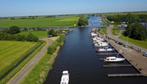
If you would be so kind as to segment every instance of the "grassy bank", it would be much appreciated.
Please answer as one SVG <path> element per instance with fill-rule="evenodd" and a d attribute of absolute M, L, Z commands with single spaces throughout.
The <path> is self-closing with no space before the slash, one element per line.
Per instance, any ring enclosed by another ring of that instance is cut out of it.
<path fill-rule="evenodd" d="M 35 36 L 39 38 L 47 38 L 48 36 L 48 32 L 46 31 L 31 31 L 27 32 L 22 32 L 18 34 L 22 35 L 26 35 L 26 36 L 30 33 L 31 33 Z"/>
<path fill-rule="evenodd" d="M 36 43 L 36 45 L 32 48 L 31 48 L 26 44 L 24 43 L 26 42 L 16 42 L 15 41 L 16 45 L 19 45 L 19 43 L 22 45 L 25 45 L 26 47 L 25 49 L 23 46 L 23 49 L 17 48 L 15 47 L 14 49 L 9 51 L 11 52 L 10 56 L 9 57 L 7 53 L 7 56 L 2 58 L 1 60 L 4 60 L 6 61 L 2 64 L 10 64 L 6 66 L 3 65 L 2 67 L 7 67 L 3 70 L 5 71 L 0 73 L 3 73 L 2 79 L 0 80 L 0 84 L 4 84 L 18 72 L 28 61 L 29 59 L 30 61 L 31 57 L 33 57 L 35 53 L 37 53 L 40 49 L 42 47 L 41 44 L 44 45 L 41 43 Z M 13 47 L 10 48 L 8 48 L 8 49 L 12 49 L 14 47 L 15 46 L 13 45 L 10 46 L 14 46 Z M 3 42 L 7 45 L 9 44 L 7 42 Z M 18 50 L 19 50 L 18 52 L 14 52 L 12 51 L 15 50 L 13 51 Z M 13 43 L 11 40 L 10 43 Z M 17 56 L 18 54 L 19 53 L 19 56 Z M 23 54 L 20 55 L 20 53 L 21 53 Z M 4 49 L 4 50 L 8 50 L 6 49 Z M 29 50 L 24 50 L 27 49 Z M 12 53 L 12 52 L 13 52 L 13 55 Z M 2 62 L 4 61 L 0 61 Z M 29 48 L 31 49 L 28 49 Z"/>
<path fill-rule="evenodd" d="M 47 74 L 49 71 L 50 70 L 52 69 L 52 66 L 58 53 L 59 49 L 58 47 L 55 52 L 51 55 L 50 54 L 46 54 L 40 61 L 38 64 L 30 73 L 22 82 L 21 84 L 44 84 L 42 83 L 46 80 Z"/>
<path fill-rule="evenodd" d="M 43 84 L 43 83 L 46 79 L 48 73 L 52 68 L 52 66 L 58 53 L 59 49 L 59 47 L 63 45 L 64 43 L 65 36 L 63 35 L 62 35 L 55 41 L 54 42 L 48 49 L 48 54 L 45 55 L 35 67 L 30 73 L 22 82 L 21 84 Z"/>
<path fill-rule="evenodd" d="M 78 18 L 80 17 L 73 16 L 71 17 L 52 17 L 46 18 L 44 17 L 32 19 L 22 19 L 18 18 L 11 20 L 13 19 L 0 19 L 0 28 L 8 28 L 12 26 L 16 26 L 26 28 L 40 28 L 55 27 L 64 27 L 68 26 L 69 27 L 73 27 L 76 23 L 77 25 Z"/>
<path fill-rule="evenodd" d="M 129 38 L 123 35 L 121 35 L 120 38 L 121 39 L 125 41 L 129 41 L 128 42 L 141 47 L 147 49 L 147 40 L 145 41 L 136 40 L 131 38 Z"/>

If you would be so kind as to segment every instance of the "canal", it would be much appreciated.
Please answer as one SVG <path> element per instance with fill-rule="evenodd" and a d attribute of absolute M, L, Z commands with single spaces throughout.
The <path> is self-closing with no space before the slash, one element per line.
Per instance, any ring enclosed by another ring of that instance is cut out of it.
<path fill-rule="evenodd" d="M 92 28 L 95 27 L 100 27 L 102 23 L 101 22 L 101 18 L 99 17 L 91 17 L 89 20 L 89 27 L 85 28 L 77 28 L 73 31 L 68 34 L 66 38 L 64 46 L 62 47 L 56 60 L 53 66 L 53 68 L 49 73 L 47 78 L 44 84 L 60 84 L 60 80 L 62 73 L 63 70 L 69 70 L 70 76 L 70 83 L 68 84 L 108 84 L 106 83 L 113 84 L 146 84 L 147 80 L 147 78 L 141 77 L 124 77 L 118 78 L 120 77 L 114 78 L 109 78 L 108 79 L 107 74 L 127 73 L 139 73 L 132 67 L 120 67 L 106 68 L 102 66 L 106 64 L 101 60 L 99 59 L 106 57 L 106 55 L 101 55 L 97 53 L 96 52 L 91 40 L 90 33 Z M 123 63 L 128 64 L 128 62 L 125 62 Z"/>

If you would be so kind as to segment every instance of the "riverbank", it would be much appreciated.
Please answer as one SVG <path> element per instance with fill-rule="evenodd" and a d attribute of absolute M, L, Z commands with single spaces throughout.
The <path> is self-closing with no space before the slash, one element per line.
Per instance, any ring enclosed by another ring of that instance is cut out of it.
<path fill-rule="evenodd" d="M 54 62 L 56 57 L 57 57 L 58 53 L 58 50 L 59 52 L 61 46 L 63 46 L 65 37 L 65 35 L 61 35 L 57 37 L 52 39 L 53 40 L 53 44 L 50 46 L 49 46 L 47 54 L 43 57 L 40 61 L 32 70 L 25 78 L 22 82 L 22 84 L 43 84 L 46 79 L 48 73 L 52 68 L 52 66 Z"/>
<path fill-rule="evenodd" d="M 44 84 L 42 83 L 46 80 L 47 74 L 52 68 L 53 62 L 54 64 L 55 59 L 57 56 L 60 49 L 60 47 L 58 47 L 55 52 L 51 55 L 50 54 L 46 54 L 35 67 L 30 73 L 21 83 L 22 84 Z"/>

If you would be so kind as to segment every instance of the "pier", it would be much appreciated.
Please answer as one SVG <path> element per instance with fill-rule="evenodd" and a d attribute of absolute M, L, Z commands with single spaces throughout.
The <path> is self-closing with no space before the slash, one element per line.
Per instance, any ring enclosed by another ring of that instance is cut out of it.
<path fill-rule="evenodd" d="M 104 65 L 102 66 L 107 68 L 108 67 L 131 67 L 133 65 L 129 64 L 111 64 L 109 65 Z"/>
<path fill-rule="evenodd" d="M 133 74 L 109 74 L 106 76 L 111 77 L 143 77 L 145 75 L 141 74 L 135 73 Z"/>

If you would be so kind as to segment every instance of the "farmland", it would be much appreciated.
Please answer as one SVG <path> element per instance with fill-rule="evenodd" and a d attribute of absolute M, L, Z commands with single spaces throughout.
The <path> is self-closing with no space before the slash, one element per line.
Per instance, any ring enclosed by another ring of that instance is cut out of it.
<path fill-rule="evenodd" d="M 16 65 L 19 60 L 20 62 L 20 58 L 21 60 L 25 55 L 26 57 L 26 55 L 31 49 L 37 45 L 37 42 L 25 42 L 11 41 L 0 41 L 0 47 L 1 45 L 0 50 L 0 74 L 1 72 L 0 77 L 1 77 L 6 73 L 14 66 Z"/>
<path fill-rule="evenodd" d="M 11 18 L 5 19 L 0 19 L 0 28 L 8 28 L 12 26 L 16 26 L 24 28 L 40 28 L 55 27 L 72 27 L 77 25 L 75 25 L 77 22 L 79 17 L 73 16 L 71 17 L 42 17 L 38 18 L 40 17 L 33 19 L 28 18 L 22 19 L 23 18 L 9 19 Z"/>

